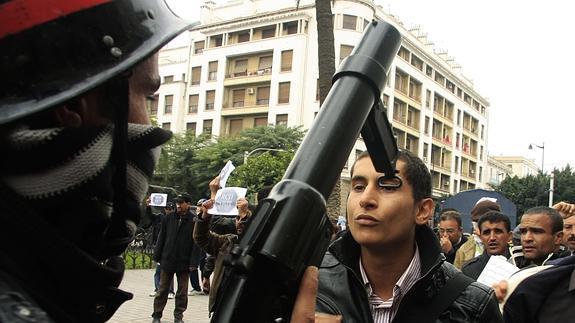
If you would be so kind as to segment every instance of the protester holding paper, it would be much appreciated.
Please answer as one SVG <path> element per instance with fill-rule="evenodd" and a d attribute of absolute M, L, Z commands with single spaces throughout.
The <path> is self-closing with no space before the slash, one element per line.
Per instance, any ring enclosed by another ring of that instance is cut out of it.
<path fill-rule="evenodd" d="M 240 238 L 245 231 L 245 227 L 251 214 L 248 207 L 248 201 L 243 197 L 239 197 L 235 202 L 235 206 L 237 213 L 235 221 L 235 225 L 237 234 L 219 234 L 209 231 L 212 214 L 219 212 L 213 212 L 215 207 L 217 196 L 221 196 L 220 183 L 220 177 L 216 176 L 209 184 L 211 194 L 211 198 L 203 203 L 197 210 L 198 216 L 198 220 L 194 229 L 193 236 L 195 243 L 208 254 L 216 255 L 215 266 L 209 296 L 209 303 L 208 308 L 211 313 L 214 307 L 219 285 L 221 281 L 223 273 L 223 262 L 224 256 L 233 244 L 239 242 Z"/>
<path fill-rule="evenodd" d="M 462 272 L 469 277 L 477 280 L 483 270 L 488 262 L 491 256 L 498 255 L 503 255 L 507 260 L 510 256 L 509 249 L 509 242 L 512 236 L 510 221 L 509 217 L 501 213 L 495 211 L 491 211 L 481 216 L 478 221 L 479 235 L 480 238 L 484 247 L 484 252 L 480 255 L 463 264 L 462 268 Z"/>

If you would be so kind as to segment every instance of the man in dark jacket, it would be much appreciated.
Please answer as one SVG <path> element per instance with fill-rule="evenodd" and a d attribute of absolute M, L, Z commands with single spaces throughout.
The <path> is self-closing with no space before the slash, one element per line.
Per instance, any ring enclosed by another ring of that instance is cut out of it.
<path fill-rule="evenodd" d="M 434 203 L 430 197 L 431 183 L 429 171 L 419 158 L 408 152 L 400 152 L 397 163 L 397 175 L 389 180 L 376 171 L 367 153 L 362 153 L 352 167 L 351 190 L 347 203 L 349 232 L 331 244 L 319 270 L 319 287 L 316 306 L 318 312 L 341 315 L 344 322 L 502 322 L 501 316 L 492 290 L 465 277 L 450 264 L 445 262 L 438 239 L 426 224 L 434 209 Z M 299 313 L 301 297 L 297 299 L 295 314 Z M 306 286 L 304 277 L 300 295 Z M 464 284 L 454 282 L 464 280 Z"/>
<path fill-rule="evenodd" d="M 163 220 L 161 229 L 156 246 L 153 259 L 161 265 L 160 286 L 157 294 L 154 300 L 153 322 L 159 323 L 162 313 L 167 301 L 170 283 L 173 279 L 175 273 L 177 281 L 177 288 L 175 300 L 174 319 L 174 323 L 183 322 L 183 312 L 186 310 L 188 301 L 187 296 L 188 281 L 191 269 L 197 267 L 197 263 L 193 262 L 197 257 L 197 253 L 192 252 L 196 249 L 193 241 L 194 219 L 195 215 L 190 207 L 192 201 L 190 195 L 184 194 L 176 198 L 177 212 L 165 216 Z"/>
<path fill-rule="evenodd" d="M 509 243 L 512 235 L 509 217 L 501 213 L 495 211 L 491 211 L 481 216 L 478 222 L 478 226 L 481 234 L 479 235 L 484 247 L 484 252 L 480 255 L 463 264 L 461 271 L 470 278 L 477 280 L 492 255 L 501 255 L 507 258 L 510 258 Z"/>

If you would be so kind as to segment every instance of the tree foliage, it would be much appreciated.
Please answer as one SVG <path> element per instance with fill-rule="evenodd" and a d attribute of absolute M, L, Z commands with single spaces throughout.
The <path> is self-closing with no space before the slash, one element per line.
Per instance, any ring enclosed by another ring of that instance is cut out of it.
<path fill-rule="evenodd" d="M 516 204 L 518 216 L 521 216 L 527 209 L 537 206 L 547 206 L 549 203 L 549 197 L 550 175 L 540 173 L 535 176 L 530 175 L 522 178 L 515 177 L 509 177 L 502 181 L 500 185 L 494 188 L 496 191 L 500 192 Z M 554 178 L 553 199 L 554 203 L 561 201 L 575 202 L 575 173 L 569 164 L 560 170 L 558 169 L 553 169 Z"/>
<path fill-rule="evenodd" d="M 235 137 L 226 137 L 210 138 L 205 136 L 195 137 L 192 133 L 177 134 L 163 149 L 153 182 L 153 184 L 162 186 L 173 187 L 181 192 L 187 192 L 195 198 L 203 197 L 208 195 L 208 184 L 213 177 L 217 176 L 227 161 L 231 160 L 236 167 L 228 185 L 235 185 L 249 188 L 249 193 L 253 193 L 264 185 L 277 182 L 283 175 L 303 137 L 305 133 L 299 128 L 290 128 L 283 126 L 271 126 L 247 129 Z M 267 153 L 251 156 L 248 165 L 243 165 L 244 154 L 257 148 L 267 148 L 283 150 L 287 153 Z M 262 181 L 261 185 L 257 185 L 256 181 Z M 249 185 L 244 186 L 243 182 Z"/>

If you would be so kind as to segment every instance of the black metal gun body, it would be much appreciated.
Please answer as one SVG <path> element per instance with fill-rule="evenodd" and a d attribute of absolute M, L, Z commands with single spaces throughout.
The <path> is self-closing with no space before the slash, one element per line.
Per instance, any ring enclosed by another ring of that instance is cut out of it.
<path fill-rule="evenodd" d="M 218 297 L 212 322 L 224 323 L 239 322 L 288 322 L 302 274 L 307 266 L 320 264 L 331 238 L 331 224 L 326 214 L 326 200 L 334 186 L 360 133 L 364 140 L 377 170 L 391 176 L 395 171 L 395 156 L 398 151 L 387 119 L 381 108 L 380 94 L 385 84 L 388 71 L 399 47 L 400 35 L 396 29 L 383 21 L 373 21 L 367 28 L 361 40 L 352 53 L 341 65 L 333 80 L 333 85 L 313 125 L 309 130 L 283 178 L 271 191 L 269 197 L 260 202 L 240 243 L 232 249 L 226 261 L 226 271 L 218 292 Z"/>

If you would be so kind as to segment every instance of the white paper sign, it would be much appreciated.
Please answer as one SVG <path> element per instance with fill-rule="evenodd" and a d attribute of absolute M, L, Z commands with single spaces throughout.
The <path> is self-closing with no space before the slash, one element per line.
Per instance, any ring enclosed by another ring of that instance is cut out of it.
<path fill-rule="evenodd" d="M 236 206 L 237 200 L 239 198 L 245 197 L 247 190 L 246 188 L 234 187 L 227 187 L 219 190 L 216 194 L 215 200 L 214 207 L 208 210 L 208 214 L 229 215 L 237 215 L 239 214 L 238 210 Z"/>
<path fill-rule="evenodd" d="M 503 280 L 508 280 L 513 274 L 519 270 L 519 268 L 512 264 L 508 262 L 504 256 L 491 256 L 488 262 L 478 278 L 477 281 L 489 287 L 496 283 L 498 283 Z"/>
<path fill-rule="evenodd" d="M 150 197 L 150 205 L 153 206 L 160 206 L 165 207 L 167 202 L 168 194 L 160 193 L 152 193 Z"/>
<path fill-rule="evenodd" d="M 231 161 L 230 159 L 222 169 L 219 175 L 220 179 L 220 187 L 225 189 L 226 183 L 231 173 L 235 168 L 235 167 Z"/>

